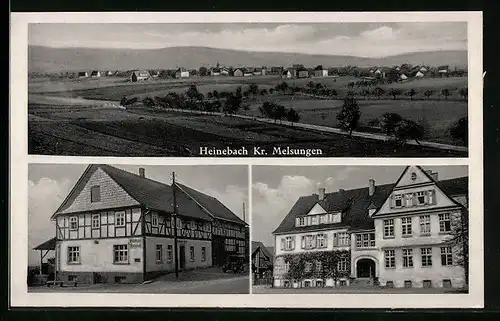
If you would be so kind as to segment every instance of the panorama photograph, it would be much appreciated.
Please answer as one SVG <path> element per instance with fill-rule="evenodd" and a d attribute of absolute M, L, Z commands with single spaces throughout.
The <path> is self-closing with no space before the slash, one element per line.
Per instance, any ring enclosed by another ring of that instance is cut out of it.
<path fill-rule="evenodd" d="M 468 77 L 467 22 L 414 22 L 262 23 L 224 23 L 214 23 L 30 23 L 28 29 L 28 152 L 33 155 L 100 156 L 306 157 L 468 157 Z"/>

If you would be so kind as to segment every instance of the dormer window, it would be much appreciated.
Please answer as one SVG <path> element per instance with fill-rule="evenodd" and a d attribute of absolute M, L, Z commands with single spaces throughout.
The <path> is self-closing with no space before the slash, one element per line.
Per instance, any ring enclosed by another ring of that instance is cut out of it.
<path fill-rule="evenodd" d="M 153 213 L 152 216 L 152 226 L 154 227 L 158 227 L 158 215 L 157 213 Z"/>
<path fill-rule="evenodd" d="M 299 224 L 300 226 L 304 226 L 305 224 L 305 219 L 306 218 L 303 217 L 299 218 Z"/>
<path fill-rule="evenodd" d="M 100 196 L 100 186 L 96 185 L 91 187 L 91 203 L 99 202 L 101 201 Z"/>
<path fill-rule="evenodd" d="M 341 213 L 336 213 L 334 214 L 333 215 L 333 222 L 331 223 L 340 223 L 341 221 Z"/>

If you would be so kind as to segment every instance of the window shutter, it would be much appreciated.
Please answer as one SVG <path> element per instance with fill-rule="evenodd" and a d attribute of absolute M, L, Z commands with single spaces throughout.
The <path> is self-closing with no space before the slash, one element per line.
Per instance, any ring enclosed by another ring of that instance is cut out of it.
<path fill-rule="evenodd" d="M 296 239 L 294 235 L 292 238 L 292 248 L 290 249 L 294 250 L 295 248 L 295 239 Z"/>
<path fill-rule="evenodd" d="M 416 206 L 417 204 L 417 198 L 416 193 L 412 193 L 412 198 L 413 206 Z"/>
<path fill-rule="evenodd" d="M 281 238 L 281 250 L 284 250 L 285 248 L 285 239 L 283 238 Z"/>
<path fill-rule="evenodd" d="M 437 204 L 436 199 L 436 194 L 434 190 L 429 190 L 429 195 L 433 196 L 432 197 L 432 202 L 430 203 L 434 205 Z"/>
<path fill-rule="evenodd" d="M 338 235 L 337 233 L 333 233 L 333 246 L 337 246 L 338 244 Z"/>
<path fill-rule="evenodd" d="M 324 236 L 324 247 L 328 247 L 328 234 L 325 233 Z"/>
<path fill-rule="evenodd" d="M 425 191 L 425 204 L 430 204 L 429 197 L 429 195 L 430 191 Z"/>
<path fill-rule="evenodd" d="M 406 200 L 408 196 L 408 194 L 401 194 L 401 201 L 402 207 L 406 207 L 407 203 L 406 205 Z"/>
<path fill-rule="evenodd" d="M 390 200 L 391 206 L 389 207 L 393 208 L 395 207 L 395 205 L 394 194 L 391 194 L 391 202 Z"/>
<path fill-rule="evenodd" d="M 296 226 L 300 226 L 300 219 L 298 218 L 296 218 Z"/>
<path fill-rule="evenodd" d="M 301 248 L 304 249 L 305 249 L 305 236 L 303 236 L 305 235 L 301 236 Z"/>

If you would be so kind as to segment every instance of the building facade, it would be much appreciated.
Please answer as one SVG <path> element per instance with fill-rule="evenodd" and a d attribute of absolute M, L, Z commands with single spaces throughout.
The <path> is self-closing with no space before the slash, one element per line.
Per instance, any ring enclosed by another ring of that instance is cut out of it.
<path fill-rule="evenodd" d="M 178 68 L 175 73 L 175 78 L 179 79 L 184 78 L 189 78 L 190 76 L 190 71 L 184 68 Z"/>
<path fill-rule="evenodd" d="M 428 172 L 417 166 L 408 166 L 394 184 L 376 186 L 374 180 L 368 179 L 368 187 L 325 194 L 324 188 L 314 195 L 300 197 L 277 229 L 273 232 L 275 240 L 274 287 L 303 287 L 349 285 L 355 283 L 393 287 L 463 287 L 467 283 L 463 259 L 466 249 L 462 243 L 452 242 L 457 236 L 456 231 L 465 229 L 460 228 L 468 214 L 468 178 L 464 177 L 439 181 L 436 173 Z M 305 257 L 304 276 L 299 279 L 290 277 L 291 263 L 298 260 L 297 255 Z M 330 271 L 324 274 L 321 269 Z"/>
<path fill-rule="evenodd" d="M 175 271 L 175 243 L 177 243 L 177 266 L 180 271 L 185 270 L 209 267 L 225 261 L 227 257 L 238 250 L 244 252 L 248 242 L 245 233 L 236 233 L 232 231 L 248 229 L 246 224 L 216 199 L 181 184 L 168 185 L 146 178 L 144 169 L 140 169 L 139 176 L 108 165 L 89 165 L 70 193 L 52 217 L 56 226 L 56 277 L 63 281 L 75 281 L 86 283 L 131 283 L 142 282 L 160 275 Z M 221 234 L 223 245 L 231 243 L 242 244 L 242 250 L 219 246 Z M 175 212 L 173 207 L 174 197 L 177 205 Z M 227 221 L 233 229 L 227 228 Z"/>

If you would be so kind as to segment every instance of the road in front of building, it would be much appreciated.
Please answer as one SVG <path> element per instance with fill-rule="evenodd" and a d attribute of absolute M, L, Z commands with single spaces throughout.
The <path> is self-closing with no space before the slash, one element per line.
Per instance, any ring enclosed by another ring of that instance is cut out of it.
<path fill-rule="evenodd" d="M 242 274 L 222 273 L 218 268 L 209 268 L 179 273 L 179 279 L 172 274 L 170 274 L 160 277 L 153 281 L 140 284 L 106 284 L 80 285 L 76 287 L 68 286 L 61 287 L 57 286 L 47 287 L 45 286 L 31 287 L 27 290 L 34 293 L 39 292 L 87 292 L 132 293 L 152 293 L 175 294 L 249 294 L 249 289 L 250 279 L 248 274 Z"/>
<path fill-rule="evenodd" d="M 268 286 L 252 286 L 252 294 L 351 294 L 406 294 L 441 294 L 456 293 L 460 294 L 467 293 L 467 289 L 430 288 L 392 288 L 370 287 L 358 287 L 354 286 L 315 288 L 296 288 L 292 289 L 288 288 L 272 288 Z"/>

